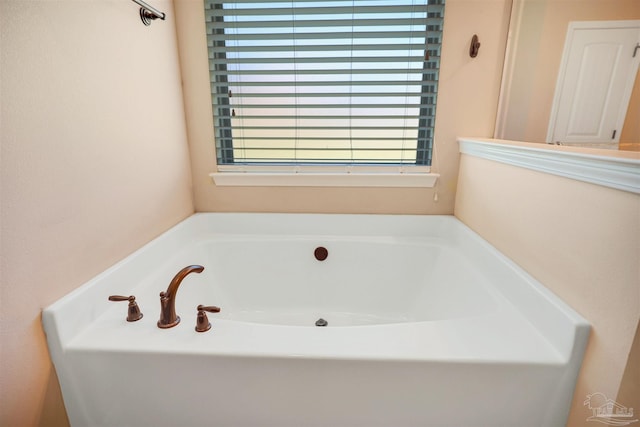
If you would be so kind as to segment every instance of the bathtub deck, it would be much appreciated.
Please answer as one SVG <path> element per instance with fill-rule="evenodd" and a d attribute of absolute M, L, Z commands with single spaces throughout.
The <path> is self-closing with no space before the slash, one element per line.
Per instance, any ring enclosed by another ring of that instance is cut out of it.
<path fill-rule="evenodd" d="M 172 329 L 163 330 L 156 327 L 157 318 L 151 310 L 139 322 L 127 323 L 123 318 L 121 309 L 111 309 L 67 345 L 66 351 L 91 351 L 164 353 L 162 352 L 254 357 L 312 358 L 329 358 L 371 360 L 444 361 L 484 363 L 518 363 L 561 364 L 567 361 L 536 329 L 513 309 L 505 308 L 501 312 L 475 318 L 370 326 L 328 327 L 324 328 L 272 325 L 216 319 L 210 314 L 212 329 L 204 333 L 194 332 L 195 314 L 181 314 L 182 322 Z M 178 349 L 176 342 L 182 343 Z"/>

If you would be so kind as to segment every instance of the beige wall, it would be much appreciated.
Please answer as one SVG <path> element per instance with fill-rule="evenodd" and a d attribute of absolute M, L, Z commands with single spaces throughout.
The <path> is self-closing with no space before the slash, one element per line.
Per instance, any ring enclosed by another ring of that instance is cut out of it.
<path fill-rule="evenodd" d="M 197 211 L 220 211 L 453 213 L 458 177 L 458 135 L 492 136 L 510 5 L 509 0 L 448 0 L 436 132 L 436 172 L 443 174 L 438 186 L 439 202 L 433 200 L 433 189 L 373 189 L 216 187 L 208 176 L 216 167 L 201 0 L 178 0 L 172 8 L 171 0 L 157 0 L 153 5 L 168 13 L 167 20 L 143 27 L 133 3 L 119 0 L 39 1 L 1 0 L 0 4 L 1 68 L 1 212 L 0 426 L 66 425 L 65 415 L 40 324 L 40 310 L 193 212 L 191 178 Z M 504 247 L 504 251 L 545 282 L 596 325 L 577 397 L 592 386 L 606 393 L 616 394 L 638 319 L 627 315 L 634 300 L 619 297 L 629 282 L 627 256 L 639 255 L 614 238 L 611 252 L 605 250 L 601 262 L 578 268 L 572 251 L 582 251 L 581 229 L 573 229 L 566 238 L 557 237 L 574 223 L 566 215 L 562 190 L 547 191 L 530 175 L 501 177 L 505 167 L 464 159 L 456 214 Z M 599 211 L 601 196 L 614 206 L 637 203 L 637 199 L 627 200 L 615 191 L 593 194 L 590 186 L 584 183 L 577 193 L 594 202 L 589 217 L 598 222 L 615 214 Z M 586 231 L 589 241 L 612 234 L 627 236 L 638 231 L 637 220 L 625 218 L 632 228 L 600 227 Z M 597 292 L 583 292 L 581 281 L 598 290 L 611 282 L 605 293 L 607 301 L 618 305 L 598 304 Z M 482 45 L 476 60 L 467 55 L 471 35 L 478 34 Z M 179 47 L 185 97 L 183 105 L 176 43 Z M 188 135 L 193 171 L 190 175 L 185 131 Z M 579 208 L 589 201 L 577 197 L 569 206 Z M 559 224 L 546 219 L 560 213 L 562 220 Z M 530 226 L 518 229 L 519 217 Z M 547 272 L 548 253 L 554 258 Z M 503 233 L 513 227 L 520 234 Z M 597 250 L 587 245 L 591 258 Z M 491 185 L 475 187 L 488 180 Z M 567 261 L 574 266 L 564 271 Z"/>
<path fill-rule="evenodd" d="M 635 414 L 640 406 L 640 321 L 636 328 L 635 336 L 624 373 L 616 401 L 620 402 L 624 402 L 624 406 L 634 408 Z"/>
<path fill-rule="evenodd" d="M 632 383 L 634 379 L 623 375 L 637 375 L 640 359 L 629 358 L 640 315 L 640 195 L 607 188 L 473 157 L 462 154 L 455 215 L 544 284 L 588 320 L 593 327 L 573 401 L 569 426 L 584 426 L 590 413 L 582 404 L 588 393 L 601 392 L 614 400 L 622 384 Z M 633 402 L 619 401 L 630 408 Z M 621 393 L 621 399 L 629 395 Z"/>
<path fill-rule="evenodd" d="M 514 26 L 512 33 L 512 46 L 509 53 L 514 61 L 509 96 L 504 101 L 508 109 L 505 119 L 504 133 L 498 136 L 504 139 L 545 143 L 558 72 L 562 56 L 568 23 L 572 21 L 607 20 L 623 20 L 640 19 L 640 2 L 633 0 L 517 0 L 522 6 L 522 17 Z M 632 128 L 627 131 L 626 139 L 640 140 L 640 133 L 630 134 Z M 630 101 L 634 105 L 640 104 L 640 97 L 636 96 Z M 638 121 L 636 117 L 627 117 L 634 122 Z M 624 127 L 629 127 L 627 121 Z"/>
<path fill-rule="evenodd" d="M 442 175 L 437 186 L 438 202 L 434 201 L 434 189 L 346 188 L 219 187 L 214 185 L 208 174 L 215 171 L 214 140 L 202 2 L 198 0 L 183 0 L 175 3 L 182 71 L 184 78 L 185 106 L 192 161 L 196 211 L 250 211 L 382 213 L 453 213 L 458 161 L 456 137 L 460 135 L 492 136 L 506 39 L 510 5 L 510 0 L 448 0 L 446 5 L 441 68 L 435 131 L 436 159 L 433 169 Z M 472 35 L 477 33 L 482 44 L 479 56 L 473 60 L 467 53 Z"/>
<path fill-rule="evenodd" d="M 626 119 L 620 137 L 620 149 L 631 151 L 640 151 L 640 71 L 639 75 L 636 79 L 630 101 Z"/>
<path fill-rule="evenodd" d="M 146 28 L 140 21 L 136 5 L 129 1 L 102 0 L 80 1 L 27 1 L 4 0 L 0 2 L 1 177 L 0 412 L 0 425 L 9 427 L 64 426 L 67 421 L 39 318 L 42 309 L 193 212 L 191 185 L 174 26 L 170 1 L 157 0 L 154 5 L 170 13 L 168 19 Z"/>

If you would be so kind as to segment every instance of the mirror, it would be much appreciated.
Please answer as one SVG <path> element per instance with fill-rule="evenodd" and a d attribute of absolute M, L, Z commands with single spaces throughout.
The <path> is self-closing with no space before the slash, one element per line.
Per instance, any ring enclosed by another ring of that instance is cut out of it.
<path fill-rule="evenodd" d="M 636 20 L 640 19 L 640 1 L 633 0 L 513 0 L 510 25 L 495 133 L 494 138 L 541 143 L 547 142 L 547 135 L 558 75 L 561 64 L 567 29 L 570 21 L 595 21 Z M 620 136 L 619 149 L 640 151 L 640 78 L 636 75 L 635 84 L 632 92 L 626 117 Z M 595 145 L 589 147 L 612 148 Z"/>

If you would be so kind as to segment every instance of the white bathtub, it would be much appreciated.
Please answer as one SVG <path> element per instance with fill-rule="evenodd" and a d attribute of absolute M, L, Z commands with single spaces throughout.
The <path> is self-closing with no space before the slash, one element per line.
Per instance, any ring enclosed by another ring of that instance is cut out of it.
<path fill-rule="evenodd" d="M 589 332 L 588 323 L 539 283 L 452 216 L 311 215 L 301 214 L 196 214 L 43 311 L 43 323 L 72 426 L 197 426 L 240 427 L 267 426 L 390 427 L 413 426 L 564 426 Z M 156 327 L 160 314 L 159 294 L 182 267 L 200 263 L 206 270 L 186 277 L 177 294 L 176 311 L 182 321 L 170 330 Z M 134 295 L 145 317 L 136 322 L 126 322 L 127 304 L 107 301 L 111 294 Z M 195 331 L 197 305 L 218 305 L 222 312 L 208 315 L 213 328 L 204 334 Z M 317 261 L 313 252 L 320 245 L 328 250 L 327 260 Z M 327 327 L 314 326 L 319 317 L 329 322 Z"/>

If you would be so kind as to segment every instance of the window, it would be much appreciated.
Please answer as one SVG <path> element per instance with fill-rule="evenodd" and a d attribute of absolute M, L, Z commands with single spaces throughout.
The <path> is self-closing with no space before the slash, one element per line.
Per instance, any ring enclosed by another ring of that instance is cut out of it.
<path fill-rule="evenodd" d="M 299 0 L 284 2 L 261 0 L 205 0 L 205 9 L 217 158 L 218 165 L 319 165 L 430 166 L 431 160 L 444 5 L 444 0 Z"/>

